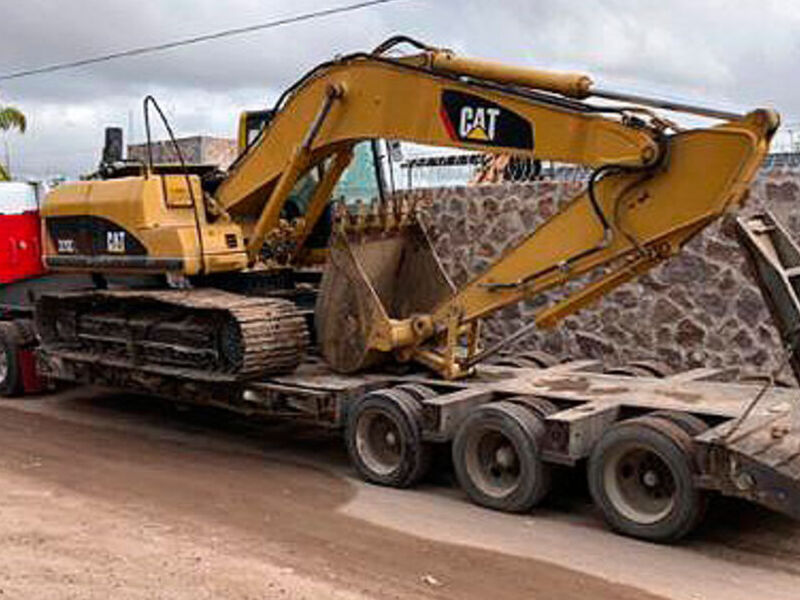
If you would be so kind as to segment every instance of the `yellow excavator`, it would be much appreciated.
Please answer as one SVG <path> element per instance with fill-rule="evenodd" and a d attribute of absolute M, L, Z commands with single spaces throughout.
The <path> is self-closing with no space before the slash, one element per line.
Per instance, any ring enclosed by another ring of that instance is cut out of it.
<path fill-rule="evenodd" d="M 240 379 L 293 371 L 313 338 L 326 362 L 337 372 L 354 373 L 388 361 L 422 364 L 449 380 L 468 376 L 476 364 L 534 327 L 549 326 L 679 252 L 686 242 L 727 211 L 742 203 L 780 121 L 775 111 L 762 109 L 743 115 L 599 89 L 587 75 L 546 71 L 471 59 L 403 37 L 391 38 L 370 53 L 349 54 L 319 65 L 283 93 L 273 110 L 244 115 L 240 127 L 242 154 L 221 177 L 184 165 L 129 164 L 105 177 L 62 185 L 47 197 L 42 208 L 45 262 L 52 272 L 92 274 L 97 289 L 47 294 L 37 308 L 37 327 L 43 347 L 96 357 L 97 363 L 203 378 L 222 374 Z M 338 182 L 364 143 L 381 139 L 578 164 L 593 169 L 585 190 L 552 218 L 530 233 L 479 276 L 457 288 L 444 273 L 412 209 L 376 193 L 355 204 L 330 203 Z M 595 274 L 590 283 L 567 291 L 514 337 L 485 350 L 480 345 L 480 320 L 500 309 L 588 274 Z M 693 114 L 718 121 L 710 127 L 684 129 L 654 109 Z M 119 283 L 149 278 L 147 285 Z M 399 56 L 401 45 L 415 50 Z"/>

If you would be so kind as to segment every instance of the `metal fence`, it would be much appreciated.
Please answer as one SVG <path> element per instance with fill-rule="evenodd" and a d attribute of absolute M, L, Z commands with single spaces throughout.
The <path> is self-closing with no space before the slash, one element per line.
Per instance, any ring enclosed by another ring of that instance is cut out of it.
<path fill-rule="evenodd" d="M 478 153 L 455 153 L 448 149 L 420 147 L 399 150 L 395 146 L 393 158 L 387 156 L 387 166 L 388 178 L 394 190 L 406 190 L 474 185 L 509 183 L 522 183 L 545 180 L 573 182 L 586 182 L 591 174 L 591 169 L 583 166 L 513 157 L 508 155 L 493 155 Z M 761 169 L 768 170 L 788 168 L 800 168 L 800 152 L 780 152 L 771 154 L 764 161 Z"/>

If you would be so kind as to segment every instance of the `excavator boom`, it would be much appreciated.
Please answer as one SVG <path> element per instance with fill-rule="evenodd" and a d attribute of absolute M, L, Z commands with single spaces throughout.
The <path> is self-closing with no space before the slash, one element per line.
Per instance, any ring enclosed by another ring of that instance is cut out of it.
<path fill-rule="evenodd" d="M 218 192 L 218 201 L 233 215 L 250 216 L 249 259 L 255 260 L 269 231 L 275 230 L 287 195 L 303 172 L 337 154 L 308 212 L 318 216 L 355 143 L 363 139 L 383 138 L 580 164 L 595 169 L 586 189 L 555 217 L 530 234 L 482 274 L 456 291 L 439 270 L 429 246 L 419 231 L 391 243 L 386 236 L 340 236 L 333 244 L 316 316 L 323 353 L 334 367 L 347 372 L 363 369 L 391 353 L 403 360 L 415 359 L 451 378 L 465 375 L 478 358 L 478 320 L 510 304 L 546 291 L 602 266 L 607 270 L 602 277 L 542 312 L 534 324 L 547 327 L 678 252 L 687 241 L 716 218 L 742 201 L 778 124 L 777 114 L 765 109 L 742 117 L 711 109 L 665 104 L 671 108 L 728 120 L 714 127 L 683 131 L 644 108 L 597 107 L 578 100 L 592 97 L 592 80 L 584 75 L 527 69 L 458 57 L 448 51 L 425 47 L 422 53 L 399 59 L 384 58 L 385 44 L 377 53 L 352 55 L 316 68 L 288 92 L 261 138 L 232 170 Z M 656 107 L 666 103 L 637 98 Z M 604 91 L 605 98 L 626 96 Z M 406 267 L 412 255 L 416 269 Z"/>

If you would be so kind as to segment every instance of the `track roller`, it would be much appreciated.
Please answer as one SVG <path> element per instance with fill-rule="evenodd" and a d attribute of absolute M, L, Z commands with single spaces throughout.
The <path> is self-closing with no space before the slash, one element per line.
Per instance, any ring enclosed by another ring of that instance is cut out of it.
<path fill-rule="evenodd" d="M 502 401 L 480 406 L 472 410 L 461 425 L 453 442 L 453 461 L 457 478 L 461 486 L 472 501 L 482 506 L 508 512 L 526 512 L 541 501 L 550 489 L 550 468 L 541 460 L 541 449 L 545 431 L 543 421 L 532 409 L 510 401 Z"/>
<path fill-rule="evenodd" d="M 671 542 L 682 538 L 698 525 L 705 513 L 707 494 L 694 486 L 694 476 L 697 472 L 692 437 L 687 431 L 699 426 L 690 415 L 682 415 L 680 419 L 674 418 L 678 413 L 650 415 L 617 423 L 606 432 L 594 448 L 588 466 L 588 477 L 591 494 L 611 528 L 625 535 L 656 542 Z"/>
<path fill-rule="evenodd" d="M 400 488 L 412 487 L 427 474 L 431 463 L 432 446 L 422 440 L 422 418 L 420 405 L 410 391 L 396 388 L 370 392 L 357 400 L 349 410 L 345 434 L 349 456 L 360 476 L 365 480 L 377 484 Z"/>

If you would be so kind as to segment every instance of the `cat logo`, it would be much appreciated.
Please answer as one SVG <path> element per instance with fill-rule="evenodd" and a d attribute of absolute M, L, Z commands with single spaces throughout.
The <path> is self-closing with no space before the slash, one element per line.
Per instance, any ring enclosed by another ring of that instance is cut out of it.
<path fill-rule="evenodd" d="M 495 139 L 497 117 L 501 112 L 499 108 L 490 108 L 467 106 L 462 106 L 459 123 L 459 135 L 463 138 L 478 141 L 489 142 Z"/>
<path fill-rule="evenodd" d="M 441 100 L 440 115 L 444 126 L 450 138 L 456 141 L 484 145 L 521 149 L 532 151 L 534 145 L 532 124 L 527 120 L 513 111 L 484 98 L 456 90 L 443 90 Z"/>
<path fill-rule="evenodd" d="M 107 239 L 106 240 L 107 251 L 110 253 L 114 253 L 121 254 L 125 253 L 125 231 L 108 231 L 106 235 Z"/>

